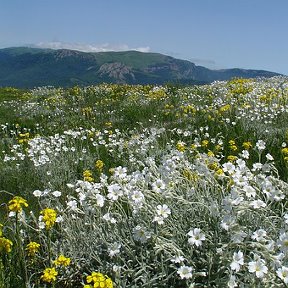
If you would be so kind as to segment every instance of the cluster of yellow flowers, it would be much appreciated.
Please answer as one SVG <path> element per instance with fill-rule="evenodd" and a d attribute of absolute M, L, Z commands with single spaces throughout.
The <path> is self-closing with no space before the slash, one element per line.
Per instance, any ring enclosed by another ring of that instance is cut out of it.
<path fill-rule="evenodd" d="M 38 252 L 40 248 L 40 244 L 36 242 L 31 242 L 27 244 L 26 248 L 28 255 L 29 256 L 33 257 Z"/>
<path fill-rule="evenodd" d="M 14 196 L 13 199 L 8 202 L 8 209 L 13 212 L 21 212 L 23 207 L 28 207 L 28 205 L 27 201 L 23 198 L 19 196 Z"/>
<path fill-rule="evenodd" d="M 104 165 L 104 162 L 103 161 L 99 159 L 99 161 L 98 159 L 95 163 L 95 168 L 101 173 L 103 169 Z"/>
<path fill-rule="evenodd" d="M 71 259 L 61 254 L 57 259 L 52 262 L 56 265 L 54 266 L 65 266 L 65 267 L 70 265 Z"/>
<path fill-rule="evenodd" d="M 19 196 L 14 196 L 8 203 L 8 207 L 9 211 L 13 212 L 18 213 L 22 211 L 23 207 L 28 207 L 28 205 L 27 201 L 23 198 Z M 12 251 L 13 242 L 5 237 L 3 237 L 3 224 L 0 224 L 0 252 L 4 252 L 9 253 Z"/>
<path fill-rule="evenodd" d="M 83 115 L 83 116 L 90 117 L 92 114 L 92 110 L 93 112 L 92 107 L 85 107 L 81 109 L 81 111 Z"/>
<path fill-rule="evenodd" d="M 10 253 L 12 250 L 12 245 L 13 245 L 12 241 L 4 237 L 0 237 L 0 252 L 4 252 L 3 251 L 7 253 Z"/>
<path fill-rule="evenodd" d="M 89 170 L 85 170 L 83 173 L 83 177 L 84 181 L 91 182 L 95 181 L 94 180 L 94 178 L 92 176 L 92 172 Z"/>
<path fill-rule="evenodd" d="M 84 288 L 105 288 L 113 288 L 113 281 L 108 276 L 103 274 L 99 272 L 92 272 L 90 276 L 89 274 L 86 279 L 86 280 L 88 284 L 84 285 Z"/>
<path fill-rule="evenodd" d="M 227 104 L 219 108 L 219 112 L 223 114 L 225 112 L 230 110 L 231 108 L 230 104 Z"/>
<path fill-rule="evenodd" d="M 0 252 L 4 251 L 4 252 L 8 253 L 12 251 L 12 245 L 13 245 L 12 241 L 4 237 L 2 237 L 3 235 L 3 224 L 0 224 Z"/>
<path fill-rule="evenodd" d="M 21 133 L 19 134 L 18 143 L 20 144 L 24 144 L 28 143 L 29 139 L 30 141 L 30 136 L 29 132 L 25 133 Z"/>
<path fill-rule="evenodd" d="M 179 141 L 176 145 L 176 149 L 181 152 L 184 152 L 186 148 L 185 143 Z"/>
<path fill-rule="evenodd" d="M 51 283 L 55 281 L 56 281 L 58 273 L 55 267 L 49 267 L 44 269 L 43 273 L 40 278 L 43 282 Z M 59 266 L 63 266 L 65 267 L 70 265 L 71 259 L 62 255 L 60 255 L 57 259 L 53 261 L 53 263 L 56 267 Z"/>
<path fill-rule="evenodd" d="M 285 147 L 284 149 L 283 147 L 281 151 L 284 157 L 284 159 L 287 163 L 288 161 L 288 147 Z"/>
<path fill-rule="evenodd" d="M 50 208 L 44 208 L 40 213 L 42 216 L 43 214 L 43 219 L 42 219 L 46 226 L 47 231 L 48 230 L 51 229 L 54 225 L 56 221 L 57 215 L 56 211 L 54 209 Z"/>
<path fill-rule="evenodd" d="M 231 139 L 232 140 L 229 140 L 228 144 L 229 142 L 229 149 L 233 151 L 237 151 L 238 149 L 238 148 L 236 144 L 235 140 Z"/>
<path fill-rule="evenodd" d="M 51 283 L 55 281 L 56 281 L 56 276 L 57 278 L 58 273 L 54 267 L 50 268 L 46 268 L 43 272 L 43 273 L 40 278 L 43 282 Z"/>
<path fill-rule="evenodd" d="M 252 146 L 252 143 L 248 141 L 244 142 L 243 142 L 242 146 L 245 150 L 249 150 Z"/>

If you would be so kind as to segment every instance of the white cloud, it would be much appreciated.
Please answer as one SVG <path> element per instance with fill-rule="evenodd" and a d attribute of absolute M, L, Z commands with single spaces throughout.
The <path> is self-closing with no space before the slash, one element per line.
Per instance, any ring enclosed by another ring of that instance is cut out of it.
<path fill-rule="evenodd" d="M 132 48 L 125 44 L 123 44 L 113 45 L 108 43 L 102 44 L 89 44 L 75 43 L 53 42 L 40 42 L 31 46 L 40 48 L 61 49 L 68 49 L 81 51 L 86 52 L 97 52 L 118 51 L 125 51 L 132 50 L 142 52 L 150 52 L 150 47 L 140 47 Z"/>

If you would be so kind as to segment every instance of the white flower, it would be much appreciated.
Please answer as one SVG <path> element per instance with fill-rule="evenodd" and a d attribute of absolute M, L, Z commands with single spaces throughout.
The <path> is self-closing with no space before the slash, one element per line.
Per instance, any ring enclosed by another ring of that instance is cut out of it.
<path fill-rule="evenodd" d="M 60 223 L 64 221 L 63 217 L 60 215 L 58 216 L 57 216 L 55 221 L 56 223 Z"/>
<path fill-rule="evenodd" d="M 59 191 L 55 191 L 51 193 L 53 194 L 52 195 L 55 197 L 60 197 L 61 196 L 61 192 Z"/>
<path fill-rule="evenodd" d="M 96 197 L 95 195 L 97 206 L 102 207 L 104 206 L 105 198 L 105 197 L 100 194 L 96 194 Z"/>
<path fill-rule="evenodd" d="M 264 150 L 266 147 L 266 145 L 264 141 L 262 140 L 258 140 L 256 144 L 257 149 L 260 151 Z"/>
<path fill-rule="evenodd" d="M 16 212 L 12 211 L 10 211 L 8 215 L 9 218 L 14 217 L 16 216 Z"/>
<path fill-rule="evenodd" d="M 39 229 L 43 229 L 42 230 L 44 229 L 46 225 L 45 224 L 42 220 L 43 220 L 43 216 L 41 214 L 38 219 L 39 223 L 38 221 L 38 225 Z"/>
<path fill-rule="evenodd" d="M 256 191 L 252 186 L 248 185 L 247 185 L 243 187 L 244 193 L 245 191 L 246 196 L 250 198 L 251 197 L 255 197 L 256 195 Z"/>
<path fill-rule="evenodd" d="M 164 223 L 164 218 L 161 216 L 156 216 L 153 218 L 153 222 L 157 222 L 159 225 L 163 225 Z"/>
<path fill-rule="evenodd" d="M 284 217 L 286 225 L 287 223 L 288 225 L 288 214 L 285 214 Z"/>
<path fill-rule="evenodd" d="M 79 193 L 78 195 L 80 203 L 82 204 L 82 203 L 86 198 L 87 197 L 84 193 L 80 192 Z"/>
<path fill-rule="evenodd" d="M 266 203 L 261 200 L 253 200 L 255 201 L 251 201 L 249 205 L 255 209 L 264 208 L 267 206 Z"/>
<path fill-rule="evenodd" d="M 156 181 L 152 183 L 152 191 L 157 192 L 155 193 L 160 193 L 164 191 L 166 187 L 166 186 L 163 180 L 159 179 L 156 180 Z"/>
<path fill-rule="evenodd" d="M 136 241 L 140 241 L 142 243 L 148 242 L 147 241 L 150 237 L 151 239 L 151 233 L 147 231 L 144 227 L 142 227 L 139 225 L 137 225 L 133 230 L 133 236 Z"/>
<path fill-rule="evenodd" d="M 240 170 L 243 171 L 246 167 L 246 162 L 242 159 L 237 159 L 236 162 Z"/>
<path fill-rule="evenodd" d="M 279 248 L 280 246 L 280 250 L 284 252 L 287 252 L 288 250 L 288 233 L 286 232 L 282 232 L 284 233 L 281 233 L 277 242 L 278 246 Z"/>
<path fill-rule="evenodd" d="M 236 234 L 232 234 L 231 237 L 231 241 L 235 243 L 239 243 L 243 242 L 244 239 L 247 235 L 248 234 L 243 231 L 238 231 L 236 232 L 234 233 Z"/>
<path fill-rule="evenodd" d="M 169 207 L 165 204 L 163 205 L 157 205 L 157 212 L 156 210 L 157 215 L 161 217 L 166 218 L 171 214 L 171 211 Z"/>
<path fill-rule="evenodd" d="M 197 247 L 202 245 L 202 240 L 203 242 L 206 238 L 204 233 L 202 233 L 200 228 L 194 228 L 194 229 L 189 231 L 187 235 L 191 237 L 188 239 L 188 243 L 191 245 L 194 245 L 194 243 Z"/>
<path fill-rule="evenodd" d="M 276 271 L 278 277 L 286 284 L 288 284 L 288 267 L 283 266 Z"/>
<path fill-rule="evenodd" d="M 117 199 L 124 194 L 123 193 L 123 192 L 120 186 L 121 185 L 116 184 L 112 184 L 107 187 L 109 193 L 107 195 L 108 199 L 112 200 L 113 201 L 119 200 Z"/>
<path fill-rule="evenodd" d="M 43 192 L 39 190 L 35 190 L 33 193 L 34 196 L 37 197 L 41 197 L 43 194 Z"/>
<path fill-rule="evenodd" d="M 119 166 L 115 168 L 114 171 L 113 176 L 118 178 L 122 179 L 126 178 L 127 174 L 127 168 L 120 166 Z"/>
<path fill-rule="evenodd" d="M 254 163 L 252 169 L 250 170 L 254 171 L 261 170 L 263 166 L 262 163 Z"/>
<path fill-rule="evenodd" d="M 144 195 L 141 191 L 137 190 L 133 190 L 130 194 L 130 196 L 131 200 L 137 204 L 139 204 L 143 202 L 144 200 Z"/>
<path fill-rule="evenodd" d="M 227 231 L 235 225 L 236 221 L 235 222 L 235 217 L 229 214 L 225 215 L 221 221 L 220 225 L 221 227 L 222 228 Z"/>
<path fill-rule="evenodd" d="M 241 154 L 240 155 L 241 157 L 245 159 L 249 159 L 249 155 L 250 157 L 249 152 L 248 150 L 243 150 Z"/>
<path fill-rule="evenodd" d="M 259 242 L 266 241 L 265 237 L 267 236 L 267 232 L 263 229 L 259 229 L 255 231 L 251 237 L 252 239 L 257 241 Z"/>
<path fill-rule="evenodd" d="M 180 266 L 177 271 L 177 273 L 180 277 L 182 279 L 188 279 L 192 278 L 192 267 L 183 265 L 184 266 Z"/>
<path fill-rule="evenodd" d="M 223 171 L 229 173 L 229 174 L 233 174 L 236 168 L 235 165 L 230 162 L 226 162 L 228 163 L 224 163 L 222 167 L 223 167 Z"/>
<path fill-rule="evenodd" d="M 267 250 L 271 253 L 275 250 L 275 241 L 273 240 L 268 240 L 266 244 L 264 246 L 266 249 Z M 274 257 L 273 255 L 272 258 Z"/>
<path fill-rule="evenodd" d="M 73 210 L 73 211 L 77 209 L 77 201 L 75 200 L 71 200 L 67 202 L 67 206 L 72 210 Z"/>
<path fill-rule="evenodd" d="M 182 256 L 176 256 L 170 260 L 172 263 L 181 263 L 185 261 L 185 258 Z"/>
<path fill-rule="evenodd" d="M 112 217 L 110 213 L 105 213 L 107 214 L 104 214 L 102 218 L 106 221 L 111 223 L 112 224 L 118 223 L 117 222 L 117 220 L 113 217 Z"/>
<path fill-rule="evenodd" d="M 108 249 L 109 255 L 111 257 L 115 256 L 116 254 L 120 253 L 121 244 L 116 242 L 114 242 L 114 243 L 110 245 Z"/>
<path fill-rule="evenodd" d="M 231 288 L 237 287 L 238 285 L 236 281 L 236 279 L 235 275 L 231 275 L 227 284 L 228 287 Z"/>
<path fill-rule="evenodd" d="M 44 196 L 49 194 L 50 193 L 50 189 L 46 189 L 42 192 L 43 194 L 42 195 Z"/>
<path fill-rule="evenodd" d="M 271 161 L 274 160 L 273 156 L 271 154 L 267 153 L 266 155 L 266 159 Z"/>
<path fill-rule="evenodd" d="M 235 251 L 233 255 L 233 260 L 230 265 L 231 269 L 231 270 L 235 270 L 237 272 L 239 271 L 242 265 L 244 265 L 244 257 L 243 252 L 239 251 L 236 253 Z"/>
<path fill-rule="evenodd" d="M 248 263 L 248 269 L 250 273 L 255 273 L 257 278 L 262 278 L 268 273 L 268 269 L 266 265 L 264 260 L 260 258 L 259 257 L 256 261 L 252 261 Z"/>
<path fill-rule="evenodd" d="M 121 269 L 121 266 L 117 265 L 113 265 L 112 270 L 114 271 L 112 272 L 119 273 L 120 273 Z"/>

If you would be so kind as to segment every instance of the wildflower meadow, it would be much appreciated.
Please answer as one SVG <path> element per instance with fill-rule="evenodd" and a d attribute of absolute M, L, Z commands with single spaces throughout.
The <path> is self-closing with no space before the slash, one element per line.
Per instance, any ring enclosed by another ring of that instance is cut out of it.
<path fill-rule="evenodd" d="M 268 79 L 236 79 L 199 86 L 180 86 L 167 84 L 162 86 L 101 84 L 97 86 L 65 88 L 43 87 L 27 90 L 0 87 L 0 288 L 43 287 L 159 288 L 210 287 L 288 287 L 288 95 L 288 78 L 280 76 Z"/>

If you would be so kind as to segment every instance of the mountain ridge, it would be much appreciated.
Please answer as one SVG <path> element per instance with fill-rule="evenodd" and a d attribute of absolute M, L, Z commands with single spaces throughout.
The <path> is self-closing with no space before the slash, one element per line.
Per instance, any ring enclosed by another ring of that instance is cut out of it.
<path fill-rule="evenodd" d="M 77 85 L 85 86 L 103 83 L 136 84 L 163 84 L 167 83 L 190 84 L 201 84 L 210 83 L 216 80 L 228 80 L 234 77 L 252 78 L 259 77 L 273 77 L 281 74 L 263 70 L 242 69 L 236 68 L 228 69 L 212 70 L 202 66 L 198 66 L 187 60 L 182 60 L 158 53 L 152 53 L 135 51 L 107 52 L 84 52 L 75 50 L 63 49 L 54 50 L 54 49 L 22 47 L 12 47 L 0 49 L 0 86 L 12 86 L 20 88 L 30 88 L 47 85 L 69 87 Z"/>

